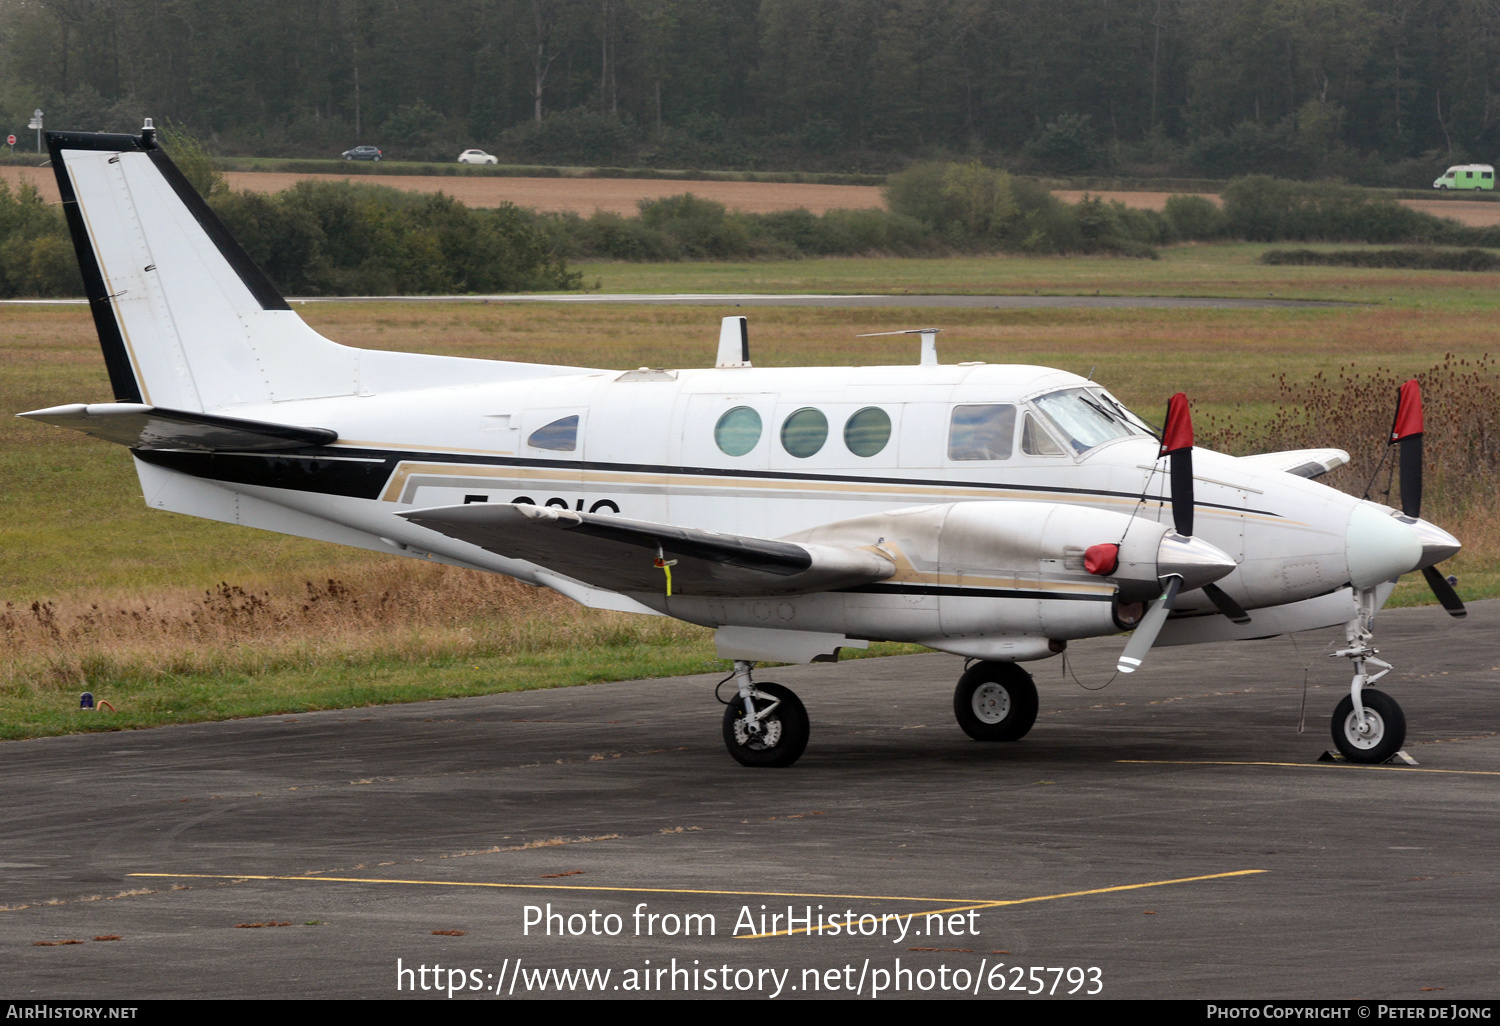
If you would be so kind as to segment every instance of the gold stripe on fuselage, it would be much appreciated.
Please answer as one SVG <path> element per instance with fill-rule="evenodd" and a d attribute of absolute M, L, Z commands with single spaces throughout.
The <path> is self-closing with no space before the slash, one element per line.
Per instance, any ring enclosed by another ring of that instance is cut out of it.
<path fill-rule="evenodd" d="M 824 497 L 876 501 L 895 497 L 918 503 L 966 500 L 1009 500 L 1053 502 L 1111 508 L 1132 512 L 1141 502 L 1139 498 L 1103 494 L 941 484 L 746 477 L 648 471 L 598 470 L 583 464 L 568 468 L 401 462 L 383 491 L 381 501 L 407 503 L 414 501 L 416 488 L 428 483 L 458 487 L 464 478 L 477 484 L 512 482 L 518 489 L 547 483 L 576 489 L 607 488 L 626 493 L 641 492 L 713 496 L 732 498 L 773 492 L 790 497 Z M 1250 519 L 1302 527 L 1301 522 L 1266 514 L 1199 507 L 1199 516 Z"/>

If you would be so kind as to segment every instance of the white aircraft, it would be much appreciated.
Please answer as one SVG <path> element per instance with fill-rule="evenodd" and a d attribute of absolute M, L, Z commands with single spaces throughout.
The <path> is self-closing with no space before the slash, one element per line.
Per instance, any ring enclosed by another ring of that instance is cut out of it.
<path fill-rule="evenodd" d="M 358 350 L 324 339 L 297 316 L 157 145 L 149 121 L 140 136 L 48 133 L 48 143 L 116 400 L 20 414 L 128 446 L 149 507 L 514 576 L 597 608 L 670 616 L 715 628 L 718 653 L 735 664 L 722 734 L 731 756 L 747 766 L 790 766 L 808 743 L 808 715 L 791 690 L 751 680 L 754 663 L 823 661 L 873 640 L 907 641 L 971 658 L 953 700 L 960 727 L 978 741 L 1019 740 L 1037 717 L 1037 691 L 1020 663 L 1062 653 L 1070 640 L 1132 631 L 1117 669 L 1135 671 L 1154 646 L 1245 639 L 1344 624 L 1354 681 L 1332 717 L 1334 742 L 1351 761 L 1381 762 L 1401 748 L 1406 724 L 1397 703 L 1366 685 L 1389 671 L 1372 646 L 1371 622 L 1400 575 L 1420 568 L 1454 616 L 1464 608 L 1434 565 L 1460 550 L 1453 536 L 1420 519 L 1420 406 L 1413 390 L 1402 403 L 1404 513 L 1310 481 L 1349 458 L 1334 448 L 1234 458 L 1193 448 L 1185 399 L 1173 397 L 1163 441 L 1101 386 L 1071 373 L 1029 366 L 937 363 L 934 331 L 924 331 L 919 366 L 753 368 L 742 317 L 725 318 L 714 369 L 605 370 Z"/>

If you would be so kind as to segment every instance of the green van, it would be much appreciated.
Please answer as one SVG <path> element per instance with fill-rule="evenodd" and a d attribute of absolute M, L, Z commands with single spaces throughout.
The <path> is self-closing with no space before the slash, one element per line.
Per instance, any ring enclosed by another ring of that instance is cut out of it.
<path fill-rule="evenodd" d="M 1474 164 L 1451 166 L 1447 171 L 1433 182 L 1433 188 L 1441 190 L 1483 190 L 1492 191 L 1495 186 L 1494 169 L 1492 165 Z"/>

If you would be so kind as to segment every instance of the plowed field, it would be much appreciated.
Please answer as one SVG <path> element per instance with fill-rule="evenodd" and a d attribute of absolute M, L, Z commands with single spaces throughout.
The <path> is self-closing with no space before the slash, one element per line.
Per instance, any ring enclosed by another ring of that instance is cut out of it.
<path fill-rule="evenodd" d="M 353 180 L 419 192 L 443 192 L 473 207 L 494 207 L 506 202 L 543 211 L 568 211 L 587 216 L 598 209 L 627 215 L 636 213 L 637 202 L 690 192 L 744 212 L 763 213 L 800 208 L 819 214 L 833 208 L 875 208 L 883 205 L 879 187 L 784 183 L 664 180 L 652 179 L 463 177 L 382 175 L 354 176 Z M 1412 208 L 1475 226 L 1500 225 L 1500 203 L 1474 200 L 1417 199 L 1401 201 Z M 302 179 L 337 181 L 350 176 L 277 173 L 229 172 L 225 176 L 232 188 L 262 192 L 282 191 Z M 0 178 L 14 187 L 24 180 L 35 184 L 49 203 L 59 199 L 51 168 L 0 167 Z M 1170 192 L 1105 192 L 1088 193 L 1136 208 L 1162 210 Z M 1054 194 L 1066 202 L 1077 202 L 1086 192 L 1062 190 Z M 1216 201 L 1213 194 L 1200 194 Z"/>

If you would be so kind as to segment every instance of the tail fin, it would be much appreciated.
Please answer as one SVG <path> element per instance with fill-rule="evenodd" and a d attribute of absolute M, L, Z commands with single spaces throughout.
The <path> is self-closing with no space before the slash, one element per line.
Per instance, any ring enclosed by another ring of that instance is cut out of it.
<path fill-rule="evenodd" d="M 149 126 L 140 136 L 47 132 L 48 146 L 114 393 L 118 400 L 188 411 L 202 411 L 272 401 L 350 394 L 358 390 L 360 350 L 341 346 L 319 335 L 297 315 L 160 147 Z"/>

